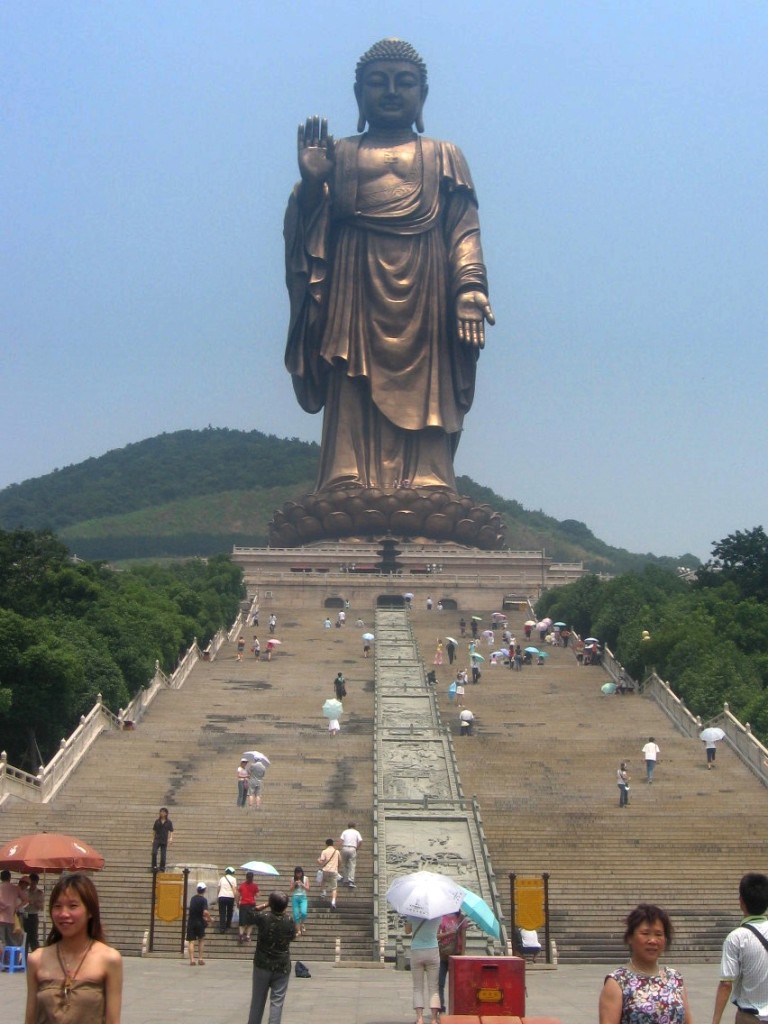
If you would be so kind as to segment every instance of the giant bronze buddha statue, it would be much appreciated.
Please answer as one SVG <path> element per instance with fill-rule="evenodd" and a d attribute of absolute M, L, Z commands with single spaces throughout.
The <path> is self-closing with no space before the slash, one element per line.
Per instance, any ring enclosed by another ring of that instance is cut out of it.
<path fill-rule="evenodd" d="M 469 508 L 458 508 L 453 459 L 474 393 L 476 361 L 485 339 L 485 321 L 493 324 L 481 244 L 475 192 L 467 164 L 457 146 L 423 137 L 423 108 L 428 92 L 426 65 L 410 44 L 389 38 L 374 45 L 358 62 L 354 89 L 359 111 L 358 135 L 334 141 L 324 120 L 314 116 L 298 127 L 298 158 L 301 180 L 291 195 L 285 221 L 286 270 L 291 309 L 286 361 L 300 405 L 308 412 L 324 411 L 320 465 L 313 500 L 290 516 L 294 529 L 306 510 L 309 519 L 293 544 L 329 536 L 383 531 L 448 540 Z M 292 533 L 276 514 L 272 541 L 290 544 Z M 495 521 L 481 546 L 494 547 L 490 535 L 501 525 Z M 328 522 L 318 531 L 311 519 Z M 370 512 L 361 526 L 359 510 Z M 447 522 L 443 508 L 454 505 Z"/>

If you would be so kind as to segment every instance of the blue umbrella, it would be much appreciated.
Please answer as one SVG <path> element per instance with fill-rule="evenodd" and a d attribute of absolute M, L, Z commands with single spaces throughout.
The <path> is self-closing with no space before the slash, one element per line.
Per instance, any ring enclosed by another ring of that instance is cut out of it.
<path fill-rule="evenodd" d="M 490 906 L 479 896 L 464 888 L 464 898 L 461 905 L 461 911 L 482 930 L 496 939 L 500 939 L 500 925 Z"/>
<path fill-rule="evenodd" d="M 601 686 L 601 693 L 608 695 L 615 694 L 617 687 L 616 683 L 612 682 L 608 682 Z"/>
<path fill-rule="evenodd" d="M 525 648 L 525 653 L 535 654 L 539 654 L 539 652 L 538 648 L 532 646 Z"/>

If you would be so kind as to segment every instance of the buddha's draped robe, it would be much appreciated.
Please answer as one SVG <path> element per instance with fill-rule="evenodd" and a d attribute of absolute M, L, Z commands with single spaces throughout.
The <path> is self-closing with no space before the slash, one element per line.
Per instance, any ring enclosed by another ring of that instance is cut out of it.
<path fill-rule="evenodd" d="M 477 350 L 457 339 L 455 302 L 459 292 L 473 288 L 487 294 L 474 187 L 461 150 L 448 143 L 414 137 L 415 157 L 408 177 L 393 187 L 377 190 L 359 187 L 357 162 L 362 136 L 339 140 L 335 147 L 335 172 L 315 208 L 304 210 L 298 185 L 290 199 L 285 221 L 286 270 L 292 310 L 285 361 L 301 406 L 310 413 L 325 407 L 318 489 L 354 484 L 388 490 L 406 479 L 412 487 L 455 487 L 453 460 L 464 418 L 473 401 Z"/>

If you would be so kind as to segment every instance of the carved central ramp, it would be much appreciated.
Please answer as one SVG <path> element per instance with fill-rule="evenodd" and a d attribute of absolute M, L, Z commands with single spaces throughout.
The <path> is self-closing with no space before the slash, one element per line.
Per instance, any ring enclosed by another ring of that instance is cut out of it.
<path fill-rule="evenodd" d="M 405 609 L 378 609 L 375 620 L 375 661 L 374 896 L 378 898 L 377 936 L 380 952 L 387 960 L 395 956 L 402 931 L 399 919 L 386 902 L 385 894 L 394 877 L 421 869 L 449 875 L 458 883 L 481 895 L 500 914 L 500 904 L 477 802 L 463 795 L 451 734 L 442 724 L 433 686 L 429 683 Z M 494 941 L 472 928 L 467 935 L 468 953 L 494 953 Z M 506 952 L 506 932 L 502 921 L 501 952 Z"/>

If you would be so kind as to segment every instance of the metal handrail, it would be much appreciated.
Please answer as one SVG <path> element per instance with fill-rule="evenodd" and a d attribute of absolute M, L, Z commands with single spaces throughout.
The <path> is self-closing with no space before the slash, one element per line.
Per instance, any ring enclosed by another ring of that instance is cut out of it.
<path fill-rule="evenodd" d="M 169 678 L 155 661 L 155 674 L 146 687 L 142 687 L 127 707 L 114 714 L 103 702 L 101 693 L 97 695 L 96 703 L 86 715 L 81 717 L 80 722 L 70 736 L 61 740 L 59 749 L 47 764 L 40 767 L 36 776 L 8 764 L 6 751 L 0 752 L 0 807 L 11 797 L 32 802 L 49 803 L 77 767 L 100 734 L 107 729 L 119 730 L 133 728 L 143 717 L 148 707 L 161 689 L 180 689 L 202 656 L 195 637 L 191 645 Z M 227 631 L 221 629 L 214 637 L 209 648 L 211 661 L 227 638 Z M 243 616 L 240 612 L 230 632 L 236 633 Z"/>

